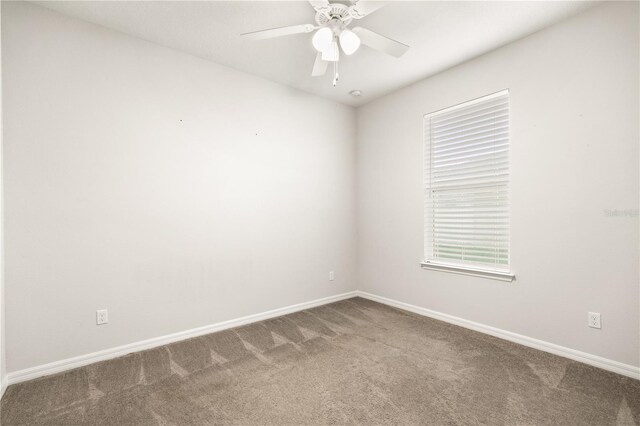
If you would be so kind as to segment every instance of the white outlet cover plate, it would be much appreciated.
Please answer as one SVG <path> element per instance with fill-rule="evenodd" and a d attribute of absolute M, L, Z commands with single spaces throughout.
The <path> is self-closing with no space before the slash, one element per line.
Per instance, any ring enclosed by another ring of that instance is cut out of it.
<path fill-rule="evenodd" d="M 97 310 L 96 313 L 96 324 L 98 325 L 107 324 L 108 322 L 108 311 L 105 309 L 101 310 Z"/>
<path fill-rule="evenodd" d="M 588 315 L 588 326 L 592 328 L 602 329 L 601 328 L 601 317 L 600 313 L 589 312 Z"/>

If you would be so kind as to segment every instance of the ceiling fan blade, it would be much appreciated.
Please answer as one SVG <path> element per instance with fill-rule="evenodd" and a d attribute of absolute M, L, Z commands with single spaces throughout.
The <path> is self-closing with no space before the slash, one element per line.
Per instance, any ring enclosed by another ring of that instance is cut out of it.
<path fill-rule="evenodd" d="M 309 2 L 315 10 L 326 8 L 329 6 L 329 1 L 327 0 L 308 0 Z"/>
<path fill-rule="evenodd" d="M 351 6 L 350 11 L 351 16 L 356 19 L 360 19 L 374 12 L 388 3 L 384 1 L 382 1 L 355 0 L 353 5 Z"/>
<path fill-rule="evenodd" d="M 318 52 L 315 60 L 312 72 L 312 77 L 321 76 L 325 74 L 327 69 L 328 63 L 327 61 L 322 60 L 322 53 Z"/>
<path fill-rule="evenodd" d="M 395 57 L 401 57 L 409 48 L 409 46 L 364 28 L 360 27 L 355 27 L 351 29 L 360 39 L 362 44 L 374 49 L 388 54 Z"/>
<path fill-rule="evenodd" d="M 290 26 L 263 30 L 240 34 L 245 38 L 253 40 L 259 40 L 278 37 L 283 36 L 304 33 L 308 33 L 312 32 L 315 28 L 315 26 L 311 24 L 302 24 L 300 25 Z"/>

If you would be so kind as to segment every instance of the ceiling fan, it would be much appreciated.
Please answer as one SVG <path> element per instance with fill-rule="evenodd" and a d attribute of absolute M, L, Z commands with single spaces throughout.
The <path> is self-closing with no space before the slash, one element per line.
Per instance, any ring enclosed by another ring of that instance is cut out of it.
<path fill-rule="evenodd" d="M 334 74 L 333 85 L 337 85 L 338 77 L 338 69 L 337 65 L 340 58 L 340 47 L 347 56 L 356 52 L 362 44 L 395 57 L 400 57 L 408 50 L 409 46 L 381 35 L 365 28 L 357 26 L 350 29 L 348 27 L 353 20 L 362 19 L 386 4 L 382 2 L 372 2 L 365 0 L 353 0 L 347 1 L 348 5 L 340 3 L 331 3 L 327 0 L 308 0 L 316 12 L 315 17 L 316 25 L 310 24 L 304 24 L 257 31 L 241 34 L 246 38 L 254 40 L 260 40 L 295 34 L 316 32 L 312 38 L 312 43 L 317 53 L 311 76 L 321 76 L 325 74 L 329 63 L 334 63 Z"/>

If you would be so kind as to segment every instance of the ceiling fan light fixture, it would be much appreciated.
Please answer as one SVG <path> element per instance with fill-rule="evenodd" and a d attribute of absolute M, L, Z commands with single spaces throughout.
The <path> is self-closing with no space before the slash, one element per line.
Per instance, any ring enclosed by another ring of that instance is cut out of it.
<path fill-rule="evenodd" d="M 400 57 L 408 50 L 409 46 L 362 27 L 356 26 L 351 29 L 347 28 L 353 20 L 363 18 L 384 5 L 385 1 L 353 0 L 342 0 L 335 3 L 330 2 L 336 0 L 308 0 L 315 11 L 315 24 L 301 24 L 244 33 L 240 35 L 249 40 L 261 40 L 300 34 L 311 34 L 312 44 L 317 53 L 311 74 L 314 77 L 325 75 L 330 62 L 333 63 L 333 83 L 335 87 L 339 79 L 338 70 L 341 49 L 346 56 L 354 54 L 362 45 L 395 57 Z M 353 91 L 352 96 L 357 97 L 359 91 Z"/>
<path fill-rule="evenodd" d="M 339 50 L 337 40 L 333 40 L 326 49 L 322 51 L 322 57 L 321 55 L 322 60 L 332 62 L 337 62 L 339 59 Z"/>
<path fill-rule="evenodd" d="M 333 40 L 333 33 L 331 29 L 327 27 L 323 27 L 318 30 L 314 35 L 312 39 L 312 43 L 315 49 L 319 52 L 324 52 L 329 46 Z"/>
<path fill-rule="evenodd" d="M 339 34 L 340 45 L 342 49 L 346 55 L 350 55 L 356 52 L 360 46 L 361 42 L 360 38 L 352 31 L 348 30 L 349 29 L 345 29 Z"/>

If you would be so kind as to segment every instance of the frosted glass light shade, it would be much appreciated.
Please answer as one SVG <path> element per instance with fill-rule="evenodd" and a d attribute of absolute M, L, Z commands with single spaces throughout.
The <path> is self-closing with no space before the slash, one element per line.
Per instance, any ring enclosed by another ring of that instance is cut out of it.
<path fill-rule="evenodd" d="M 346 55 L 350 55 L 357 51 L 360 46 L 361 42 L 359 37 L 353 32 L 345 28 L 339 35 L 340 45 L 342 49 Z"/>
<path fill-rule="evenodd" d="M 312 43 L 314 47 L 318 52 L 322 52 L 327 49 L 333 40 L 333 33 L 331 29 L 327 27 L 325 27 L 318 30 L 314 35 L 312 39 Z"/>
<path fill-rule="evenodd" d="M 338 44 L 336 40 L 335 40 L 331 42 L 330 42 L 329 46 L 324 50 L 322 52 L 322 57 L 321 55 L 322 60 L 331 62 L 335 62 L 339 60 L 339 51 Z"/>

